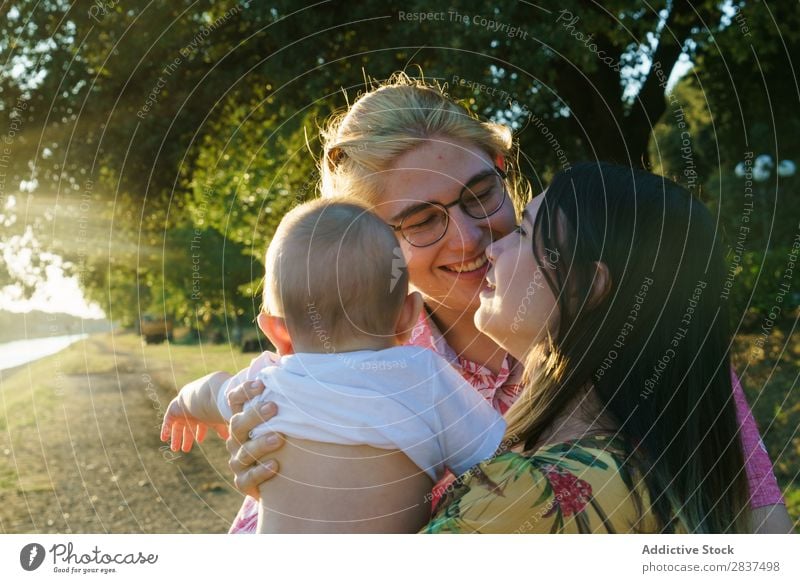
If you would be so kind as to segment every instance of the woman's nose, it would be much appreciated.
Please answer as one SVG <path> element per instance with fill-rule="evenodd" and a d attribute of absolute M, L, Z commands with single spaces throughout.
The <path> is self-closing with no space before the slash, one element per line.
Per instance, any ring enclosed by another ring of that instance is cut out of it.
<path fill-rule="evenodd" d="M 471 255 L 472 250 L 477 250 L 483 243 L 487 223 L 487 219 L 476 219 L 470 216 L 459 207 L 455 207 L 450 210 L 450 224 L 448 228 L 448 243 L 451 248 L 455 250 L 463 249 L 465 255 Z"/>

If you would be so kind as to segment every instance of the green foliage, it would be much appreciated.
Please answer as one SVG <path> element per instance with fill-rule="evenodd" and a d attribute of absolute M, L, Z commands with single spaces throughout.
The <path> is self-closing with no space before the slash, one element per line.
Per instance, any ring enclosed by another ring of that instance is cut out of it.
<path fill-rule="evenodd" d="M 401 68 L 444 84 L 449 94 L 482 116 L 506 122 L 516 129 L 523 156 L 522 168 L 539 190 L 563 164 L 594 157 L 635 163 L 652 159 L 657 169 L 681 176 L 680 135 L 669 129 L 671 111 L 653 61 L 668 75 L 682 51 L 694 59 L 700 79 L 679 87 L 694 137 L 698 185 L 705 185 L 722 158 L 726 165 L 738 155 L 737 107 L 730 105 L 731 95 L 754 106 L 744 125 L 767 144 L 775 131 L 755 128 L 769 118 L 763 87 L 737 80 L 735 93 L 726 84 L 727 71 L 753 72 L 753 50 L 744 47 L 740 23 L 725 15 L 718 2 L 659 1 L 648 6 L 621 0 L 599 4 L 571 0 L 539 4 L 457 0 L 440 6 L 421 0 L 382 3 L 193 1 L 72 4 L 60 1 L 12 0 L 0 9 L 5 16 L 0 46 L 10 65 L 0 75 L 3 112 L 10 116 L 17 99 L 25 101 L 24 128 L 15 139 L 8 184 L 35 177 L 39 184 L 32 198 L 59 201 L 55 218 L 44 213 L 11 226 L 18 235 L 32 225 L 36 237 L 59 250 L 81 277 L 86 294 L 117 314 L 116 320 L 131 324 L 143 310 L 165 310 L 180 319 L 199 320 L 253 312 L 260 259 L 280 218 L 292 205 L 315 195 L 319 124 L 364 91 L 366 77 L 381 79 Z M 778 89 L 782 111 L 793 112 L 792 86 L 778 83 L 787 58 L 775 39 L 796 47 L 798 12 L 782 2 L 771 8 L 778 24 L 750 1 L 728 4 L 743 9 L 769 90 Z M 225 260 L 224 278 L 215 276 L 199 306 L 191 301 L 189 241 L 195 228 L 209 241 L 226 241 L 224 254 L 204 250 L 205 272 L 220 273 L 210 268 L 212 258 Z M 92 222 L 88 234 L 75 243 L 74 221 Z M 410 20 L 400 14 L 437 12 L 438 20 Z M 656 131 L 658 151 L 647 150 L 653 123 L 665 119 Z M 800 133 L 788 128 L 779 136 L 792 142 Z M 89 219 L 82 215 L 86 201 L 92 202 Z M 252 296 L 234 300 L 243 290 Z M 706 94 L 712 106 L 703 109 Z"/>
<path fill-rule="evenodd" d="M 276 112 L 280 108 L 269 94 L 269 88 L 255 89 L 250 97 L 234 97 L 223 107 L 219 118 L 209 122 L 209 133 L 205 136 L 190 171 L 185 171 L 185 184 L 190 193 L 187 205 L 195 224 L 207 223 L 233 241 L 241 243 L 252 256 L 263 257 L 270 238 L 281 218 L 292 206 L 316 196 L 318 176 L 314 158 L 307 149 L 306 132 L 310 133 L 309 142 L 318 149 L 316 123 L 321 123 L 331 112 L 312 105 L 306 110 L 295 113 L 286 110 L 280 117 Z"/>
<path fill-rule="evenodd" d="M 216 317 L 229 318 L 234 322 L 246 322 L 258 309 L 255 281 L 262 277 L 263 267 L 259 261 L 245 253 L 243 246 L 226 238 L 213 228 L 182 227 L 162 230 L 161 236 L 127 250 L 118 249 L 108 256 L 106 265 L 101 261 L 91 263 L 84 272 L 84 285 L 89 299 L 100 304 L 110 319 L 132 327 L 140 317 L 147 313 L 172 317 L 185 325 L 202 329 Z"/>
<path fill-rule="evenodd" d="M 694 68 L 667 96 L 667 110 L 654 129 L 650 150 L 653 169 L 687 186 L 716 212 L 721 236 L 728 246 L 731 317 L 735 329 L 760 326 L 778 304 L 781 317 L 792 317 L 800 299 L 797 276 L 786 278 L 790 250 L 800 232 L 800 214 L 794 212 L 800 177 L 779 178 L 773 169 L 767 181 L 759 182 L 751 176 L 737 177 L 733 169 L 741 162 L 752 164 L 758 155 L 767 154 L 775 160 L 790 159 L 800 163 L 800 119 L 795 115 L 800 98 L 796 83 L 789 81 L 792 68 L 791 56 L 800 53 L 800 13 L 788 2 L 770 3 L 769 7 L 739 2 L 739 11 L 729 16 L 730 25 L 717 32 L 712 43 L 694 59 Z M 780 294 L 781 283 L 790 286 Z"/>
<path fill-rule="evenodd" d="M 780 286 L 787 284 L 790 280 L 784 279 L 790 248 L 783 248 L 772 249 L 768 252 L 754 251 L 742 253 L 741 261 L 735 261 L 729 257 L 730 272 L 734 278 L 735 285 L 731 288 L 730 301 L 734 329 L 765 328 L 769 331 L 778 319 L 796 317 L 796 311 L 800 305 L 800 295 L 797 291 L 797 282 L 788 292 Z"/>

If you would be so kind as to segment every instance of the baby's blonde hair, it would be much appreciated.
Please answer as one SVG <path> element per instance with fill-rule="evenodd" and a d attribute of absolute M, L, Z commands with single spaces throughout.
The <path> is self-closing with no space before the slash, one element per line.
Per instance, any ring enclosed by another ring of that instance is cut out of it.
<path fill-rule="evenodd" d="M 264 311 L 284 318 L 293 343 L 327 352 L 337 352 L 337 345 L 350 344 L 357 338 L 395 337 L 397 320 L 408 292 L 408 276 L 403 257 L 396 238 L 390 228 L 358 200 L 339 197 L 313 200 L 296 207 L 283 218 L 267 250 L 265 264 Z"/>
<path fill-rule="evenodd" d="M 480 148 L 494 161 L 500 156 L 505 160 L 510 192 L 517 210 L 521 211 L 530 194 L 528 184 L 518 176 L 514 168 L 517 151 L 510 129 L 504 125 L 479 120 L 465 108 L 452 101 L 440 86 L 408 76 L 404 73 L 396 73 L 388 81 L 379 84 L 358 98 L 346 112 L 332 118 L 322 132 L 323 155 L 320 161 L 320 189 L 323 197 L 347 195 L 357 197 L 373 205 L 381 201 L 381 173 L 387 170 L 398 157 L 428 140 L 449 139 Z"/>

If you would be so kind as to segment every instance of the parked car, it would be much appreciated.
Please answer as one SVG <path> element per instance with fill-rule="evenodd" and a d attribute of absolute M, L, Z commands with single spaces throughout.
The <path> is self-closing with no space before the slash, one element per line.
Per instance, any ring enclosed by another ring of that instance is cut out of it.
<path fill-rule="evenodd" d="M 165 318 L 161 316 L 150 314 L 146 314 L 141 317 L 140 324 L 140 333 L 147 344 L 155 344 L 162 343 L 165 339 L 172 340 L 173 322 L 170 318 Z"/>

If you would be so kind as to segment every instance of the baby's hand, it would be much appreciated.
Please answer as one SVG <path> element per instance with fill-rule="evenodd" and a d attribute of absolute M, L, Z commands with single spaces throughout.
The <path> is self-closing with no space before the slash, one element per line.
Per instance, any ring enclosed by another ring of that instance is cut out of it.
<path fill-rule="evenodd" d="M 161 430 L 161 441 L 170 441 L 170 449 L 175 452 L 179 450 L 187 453 L 191 450 L 195 441 L 202 444 L 209 428 L 214 429 L 222 439 L 227 439 L 229 435 L 227 424 L 223 423 L 217 424 L 209 424 L 189 414 L 179 396 L 170 402 L 164 417 Z"/>

